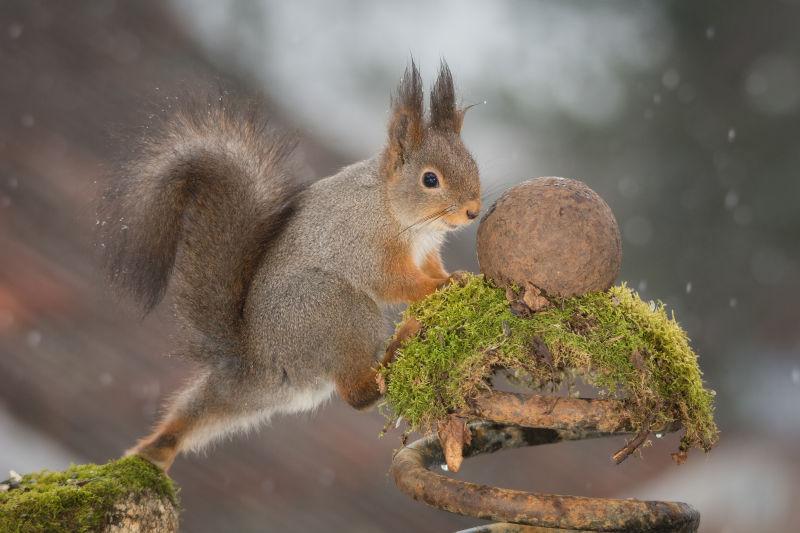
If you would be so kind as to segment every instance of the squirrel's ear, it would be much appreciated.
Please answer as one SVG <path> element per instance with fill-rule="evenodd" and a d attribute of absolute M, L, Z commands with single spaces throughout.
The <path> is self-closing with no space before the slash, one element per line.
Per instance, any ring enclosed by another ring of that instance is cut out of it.
<path fill-rule="evenodd" d="M 442 59 L 439 75 L 431 93 L 430 103 L 431 113 L 431 127 L 437 130 L 459 134 L 461 130 L 465 110 L 457 108 L 456 101 L 455 90 L 451 72 L 446 62 Z"/>
<path fill-rule="evenodd" d="M 423 137 L 423 92 L 421 78 L 413 57 L 410 66 L 406 68 L 405 72 L 398 86 L 396 94 L 392 99 L 392 107 L 388 130 L 388 141 L 384 154 L 384 164 L 385 170 L 391 173 L 401 166 L 408 154 L 419 146 Z"/>

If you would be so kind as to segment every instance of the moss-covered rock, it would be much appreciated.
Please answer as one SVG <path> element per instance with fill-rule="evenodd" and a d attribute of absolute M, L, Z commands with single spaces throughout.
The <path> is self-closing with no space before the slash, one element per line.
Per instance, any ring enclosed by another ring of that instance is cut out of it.
<path fill-rule="evenodd" d="M 143 459 L 133 456 L 100 465 L 74 465 L 64 471 L 57 472 L 43 471 L 23 476 L 19 483 L 0 493 L 0 533 L 77 532 L 91 532 L 111 530 L 130 517 L 125 515 L 131 506 L 144 499 L 154 499 L 163 512 L 176 514 L 178 503 L 176 488 L 173 483 L 160 469 Z M 165 519 L 176 522 L 176 516 Z"/>
<path fill-rule="evenodd" d="M 660 303 L 642 301 L 635 292 L 623 285 L 608 290 L 556 301 L 552 306 L 526 316 L 512 313 L 505 291 L 491 285 L 481 276 L 469 276 L 464 283 L 450 285 L 409 307 L 405 317 L 413 317 L 422 324 L 422 332 L 403 343 L 394 364 L 381 370 L 387 386 L 386 403 L 390 409 L 390 416 L 402 416 L 415 430 L 430 430 L 448 414 L 466 407 L 471 397 L 487 387 L 492 374 L 500 367 L 536 389 L 559 384 L 576 373 L 600 390 L 601 395 L 623 398 L 636 430 L 660 427 L 678 420 L 685 430 L 681 443 L 682 453 L 694 445 L 708 451 L 717 441 L 718 431 L 713 418 L 713 391 L 705 389 L 696 355 L 691 348 L 686 334 Z"/>

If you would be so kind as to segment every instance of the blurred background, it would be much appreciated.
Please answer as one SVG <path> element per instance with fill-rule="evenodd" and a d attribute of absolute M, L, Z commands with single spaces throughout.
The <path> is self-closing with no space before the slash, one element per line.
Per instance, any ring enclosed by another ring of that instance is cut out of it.
<path fill-rule="evenodd" d="M 148 112 L 167 112 L 171 99 L 196 84 L 219 84 L 262 93 L 279 124 L 300 133 L 309 176 L 323 176 L 377 151 L 383 143 L 389 96 L 412 52 L 429 84 L 441 57 L 448 59 L 465 103 L 486 102 L 468 112 L 463 135 L 481 167 L 485 188 L 498 191 L 528 177 L 556 175 L 583 179 L 609 202 L 624 232 L 622 278 L 646 297 L 665 301 L 691 336 L 710 387 L 716 390 L 721 443 L 709 456 L 695 451 L 681 468 L 670 461 L 677 437 L 660 439 L 639 458 L 614 466 L 609 459 L 621 438 L 508 452 L 467 462 L 458 477 L 515 488 L 595 496 L 677 499 L 698 507 L 705 532 L 799 531 L 800 515 L 800 277 L 800 1 L 573 1 L 423 2 L 211 0 L 56 2 L 5 0 L 0 6 L 0 477 L 9 469 L 24 471 L 113 458 L 148 430 L 164 397 L 179 386 L 189 369 L 185 361 L 169 357 L 171 322 L 168 304 L 144 320 L 106 292 L 95 262 L 92 202 L 118 154 L 125 154 L 129 141 L 118 132 L 148 123 Z M 393 448 L 400 446 L 397 431 L 378 439 L 384 420 L 377 412 L 357 413 L 336 399 L 314 414 L 274 420 L 265 430 L 217 446 L 204 456 L 179 459 L 171 473 L 182 488 L 184 531 L 378 532 L 451 531 L 479 523 L 428 508 L 401 495 L 387 475 Z M 451 239 L 445 251 L 448 267 L 476 270 L 475 227 Z"/>

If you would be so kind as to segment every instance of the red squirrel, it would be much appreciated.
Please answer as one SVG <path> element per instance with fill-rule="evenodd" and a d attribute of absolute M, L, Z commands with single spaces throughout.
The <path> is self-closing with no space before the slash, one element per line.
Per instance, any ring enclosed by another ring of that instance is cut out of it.
<path fill-rule="evenodd" d="M 371 406 L 380 396 L 375 369 L 393 357 L 390 349 L 378 360 L 386 344 L 384 309 L 387 304 L 418 300 L 452 280 L 442 263 L 440 249 L 447 233 L 466 226 L 478 216 L 481 205 L 479 169 L 460 136 L 465 109 L 457 105 L 451 71 L 443 61 L 431 93 L 429 115 L 425 115 L 421 77 L 412 59 L 392 99 L 387 141 L 381 153 L 304 187 L 290 164 L 293 143 L 269 130 L 258 116 L 222 101 L 179 112 L 164 122 L 162 130 L 149 136 L 105 196 L 108 213 L 104 243 L 110 280 L 134 296 L 147 312 L 160 302 L 170 281 L 174 287 L 176 312 L 181 328 L 180 351 L 199 363 L 199 372 L 169 402 L 160 423 L 130 451 L 167 470 L 181 451 L 195 450 L 227 434 L 253 427 L 276 414 L 312 409 L 335 392 L 357 410 Z"/>

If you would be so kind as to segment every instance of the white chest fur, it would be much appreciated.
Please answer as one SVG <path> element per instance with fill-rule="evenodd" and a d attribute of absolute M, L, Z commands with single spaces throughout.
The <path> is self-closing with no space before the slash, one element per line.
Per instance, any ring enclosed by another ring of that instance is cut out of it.
<path fill-rule="evenodd" d="M 439 249 L 445 237 L 445 233 L 439 230 L 427 229 L 419 232 L 414 235 L 411 244 L 411 252 L 413 260 L 417 266 L 421 266 L 430 252 Z"/>
<path fill-rule="evenodd" d="M 291 413 L 309 411 L 314 409 L 329 399 L 334 389 L 334 384 L 331 382 L 324 382 L 315 387 L 293 390 L 290 394 L 290 399 L 288 403 L 279 409 L 284 412 Z"/>

